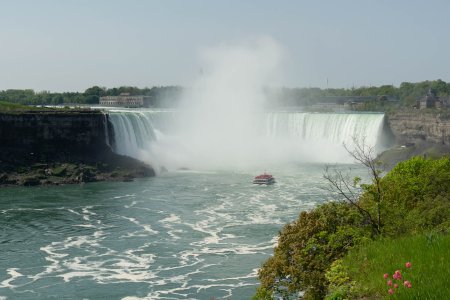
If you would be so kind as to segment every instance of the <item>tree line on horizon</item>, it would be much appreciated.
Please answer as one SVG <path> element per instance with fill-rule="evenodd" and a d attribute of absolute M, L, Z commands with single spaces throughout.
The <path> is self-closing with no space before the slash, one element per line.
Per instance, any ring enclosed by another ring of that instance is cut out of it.
<path fill-rule="evenodd" d="M 140 88 L 129 86 L 124 86 L 116 88 L 110 88 L 94 86 L 87 89 L 83 92 L 57 92 L 43 91 L 37 92 L 32 89 L 16 89 L 0 90 L 0 101 L 9 102 L 26 105 L 85 105 L 99 104 L 100 97 L 107 96 L 117 96 L 123 93 L 127 93 L 131 95 L 142 95 L 150 97 L 156 100 L 179 98 L 184 88 L 177 86 L 168 86 L 147 88 Z"/>
<path fill-rule="evenodd" d="M 377 97 L 384 96 L 398 100 L 400 105 L 404 107 L 410 107 L 416 104 L 416 101 L 425 95 L 430 88 L 434 90 L 439 97 L 444 98 L 449 98 L 450 92 L 450 84 L 439 79 L 432 81 L 424 81 L 416 83 L 404 82 L 398 87 L 392 85 L 388 85 L 352 88 L 348 89 L 344 88 L 332 88 L 328 89 L 314 88 L 290 88 L 286 87 L 276 88 L 265 88 L 265 92 L 271 102 L 283 106 L 308 106 L 323 101 L 324 97 Z M 65 92 L 35 91 L 31 89 L 9 89 L 0 91 L 0 101 L 3 101 L 27 105 L 86 105 L 98 104 L 101 96 L 117 96 L 123 93 L 128 93 L 131 95 L 143 95 L 152 98 L 153 102 L 163 106 L 165 101 L 172 103 L 181 98 L 183 93 L 187 88 L 179 86 L 164 86 L 148 88 L 149 87 L 141 88 L 129 86 L 123 86 L 116 88 L 110 88 L 94 86 L 87 89 L 83 92 Z"/>

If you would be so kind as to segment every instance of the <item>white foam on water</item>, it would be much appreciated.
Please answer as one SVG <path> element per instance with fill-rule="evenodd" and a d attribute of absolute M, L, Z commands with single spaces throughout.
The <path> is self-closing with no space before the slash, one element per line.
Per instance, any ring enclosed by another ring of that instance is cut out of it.
<path fill-rule="evenodd" d="M 281 219 L 277 217 L 273 217 L 273 216 L 267 213 L 263 212 L 258 212 L 256 213 L 250 214 L 248 215 L 249 221 L 244 221 L 240 223 L 240 225 L 244 225 L 259 224 L 259 225 L 266 224 L 282 224 L 284 223 Z"/>
<path fill-rule="evenodd" d="M 267 213 L 271 212 L 272 213 L 276 211 L 277 210 L 277 206 L 274 204 L 266 204 L 264 205 L 263 205 L 261 209 L 265 212 Z"/>
<path fill-rule="evenodd" d="M 68 250 L 69 253 L 71 248 L 77 248 L 81 245 L 88 242 L 86 237 L 72 237 L 61 243 L 55 243 L 41 249 L 49 255 L 45 259 L 53 263 L 45 269 L 45 271 L 33 276 L 34 281 L 47 277 L 61 277 L 64 282 L 69 282 L 75 278 L 80 278 L 89 277 L 100 283 L 119 282 L 146 282 L 156 277 L 154 273 L 149 270 L 155 259 L 155 254 L 141 253 L 141 248 L 135 249 L 130 249 L 123 252 L 119 252 L 99 245 L 100 241 L 96 242 L 91 241 L 89 246 L 85 247 L 88 254 L 81 257 L 70 257 L 68 253 L 56 253 L 58 251 Z M 100 256 L 114 257 L 106 260 L 98 260 Z M 104 252 L 103 255 L 98 253 Z"/>
<path fill-rule="evenodd" d="M 163 219 L 158 221 L 158 222 L 162 223 L 165 228 L 167 229 L 167 234 L 174 240 L 178 240 L 182 238 L 177 234 L 183 233 L 184 231 L 180 229 L 174 229 L 174 225 L 176 224 L 180 224 L 181 220 L 179 216 L 175 214 L 170 214 L 169 216 Z"/>
<path fill-rule="evenodd" d="M 131 208 L 135 206 L 138 202 L 136 201 L 132 201 L 132 203 L 128 205 L 124 205 L 125 208 Z"/>
<path fill-rule="evenodd" d="M 143 228 L 144 231 L 149 233 L 152 234 L 158 234 L 159 232 L 151 228 L 151 225 L 147 224 L 142 224 L 138 221 L 135 218 L 122 216 L 122 218 L 127 220 L 140 227 Z"/>
<path fill-rule="evenodd" d="M 175 229 L 173 230 L 168 230 L 167 233 L 173 240 L 180 240 L 181 238 L 180 234 L 181 234 L 185 231 L 181 230 L 177 230 Z"/>
<path fill-rule="evenodd" d="M 167 217 L 159 221 L 159 222 L 164 223 L 180 223 L 180 218 L 179 216 L 174 214 L 169 214 L 171 215 Z"/>
<path fill-rule="evenodd" d="M 112 197 L 112 199 L 119 199 L 128 198 L 132 198 L 136 196 L 136 194 L 128 194 L 124 195 L 116 196 Z"/>
<path fill-rule="evenodd" d="M 189 250 L 184 250 L 186 251 L 181 251 L 178 255 L 180 262 L 179 261 L 180 268 L 183 267 L 190 266 L 188 267 L 196 265 L 204 261 L 204 259 L 200 257 L 199 253 Z M 175 267 L 175 268 L 179 268 L 179 267 Z"/>
<path fill-rule="evenodd" d="M 213 248 L 207 247 L 201 248 L 199 252 L 203 254 L 207 254 L 224 255 L 231 254 L 244 255 L 262 253 L 263 255 L 266 251 L 263 250 L 273 249 L 273 245 L 268 244 L 260 245 L 254 245 L 232 244 L 227 244 L 228 247 L 222 248 Z"/>
<path fill-rule="evenodd" d="M 96 228 L 96 226 L 91 224 L 76 224 L 71 226 L 75 227 L 90 228 Z"/>
<path fill-rule="evenodd" d="M 156 277 L 149 269 L 156 256 L 152 254 L 142 253 L 142 248 L 125 250 L 121 252 L 111 249 L 102 245 L 102 240 L 108 236 L 104 230 L 106 226 L 97 227 L 92 224 L 76 224 L 75 226 L 90 228 L 97 228 L 97 230 L 89 235 L 71 236 L 66 238 L 60 242 L 54 242 L 39 249 L 46 254 L 45 259 L 51 264 L 45 267 L 45 270 L 37 274 L 29 276 L 34 282 L 47 277 L 60 277 L 65 282 L 69 282 L 75 278 L 92 278 L 99 283 L 118 282 L 145 282 Z M 133 218 L 127 218 L 131 221 L 133 221 L 147 232 L 154 234 L 154 231 L 147 225 L 142 225 Z M 96 214 L 88 210 L 93 207 L 86 207 L 82 209 L 83 213 L 92 216 Z M 73 249 L 80 249 L 84 255 L 82 256 L 73 256 Z M 114 258 L 103 260 L 100 258 L 104 256 Z M 96 222 L 97 225 L 101 226 L 101 222 Z M 145 245 L 141 247 L 146 247 L 149 245 Z"/>
<path fill-rule="evenodd" d="M 68 211 L 72 213 L 77 215 L 81 216 L 83 215 L 77 212 L 72 209 L 68 209 Z"/>
<path fill-rule="evenodd" d="M 253 279 L 257 277 L 259 269 L 256 268 L 252 270 L 252 272 L 247 274 L 247 275 L 232 277 L 226 277 L 218 279 L 205 279 L 206 281 L 211 282 L 231 281 L 235 280 L 237 281 L 247 279 Z"/>
<path fill-rule="evenodd" d="M 92 210 L 93 206 L 85 206 L 87 207 L 83 207 L 82 210 L 83 214 L 91 215 L 93 216 L 98 214 L 95 213 L 90 211 L 91 208 Z"/>
<path fill-rule="evenodd" d="M 232 296 L 232 289 L 239 287 L 249 286 L 253 286 L 255 284 L 252 282 L 247 282 L 249 283 L 243 282 L 236 282 L 238 283 L 233 283 L 229 284 L 225 283 L 217 284 L 210 284 L 200 285 L 196 284 L 196 285 L 189 286 L 186 288 L 193 289 L 191 288 L 196 289 L 197 293 L 199 293 L 203 290 L 209 289 L 212 288 L 230 288 L 225 290 L 226 291 L 230 293 L 224 297 L 225 299 Z"/>
<path fill-rule="evenodd" d="M 0 282 L 0 288 L 15 288 L 16 286 L 10 283 L 12 282 L 18 278 L 25 275 L 18 272 L 19 269 L 17 268 L 9 268 L 6 270 L 10 278 Z M 1 295 L 0 298 L 1 300 Z"/>

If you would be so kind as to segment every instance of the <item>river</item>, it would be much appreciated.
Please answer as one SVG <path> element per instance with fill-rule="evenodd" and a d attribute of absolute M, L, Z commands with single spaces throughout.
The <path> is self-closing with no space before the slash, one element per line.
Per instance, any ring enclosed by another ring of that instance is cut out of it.
<path fill-rule="evenodd" d="M 300 213 L 330 199 L 323 176 L 325 163 L 296 160 L 296 156 L 288 156 L 293 152 L 276 151 L 294 146 L 290 141 L 300 138 L 304 147 L 310 137 L 320 135 L 320 128 L 329 128 L 322 140 L 328 140 L 330 149 L 341 144 L 349 136 L 341 132 L 379 132 L 383 115 L 341 115 L 331 116 L 321 115 L 301 116 L 282 116 L 289 121 L 286 126 L 267 126 L 266 136 L 279 137 L 276 147 L 266 148 L 272 155 L 265 157 L 258 152 L 259 162 L 252 161 L 240 167 L 229 162 L 248 159 L 237 155 L 233 144 L 221 153 L 223 160 L 208 161 L 207 154 L 219 150 L 212 148 L 204 152 L 204 160 L 182 169 L 188 162 L 172 151 L 170 156 L 157 156 L 173 148 L 173 143 L 165 151 L 156 152 L 154 147 L 168 136 L 153 118 L 148 118 L 149 112 L 130 113 L 118 111 L 112 121 L 117 136 L 123 136 L 117 142 L 116 151 L 143 159 L 163 162 L 157 176 L 128 182 L 102 182 L 77 185 L 38 187 L 13 187 L 0 189 L 0 299 L 250 299 L 257 288 L 257 269 L 273 252 L 277 235 L 285 224 L 294 220 Z M 124 122 L 138 116 L 145 122 L 152 121 L 141 134 L 151 134 L 152 143 L 129 143 L 130 134 L 137 141 L 146 137 L 136 137 L 136 127 L 143 126 L 138 122 Z M 277 183 L 270 186 L 252 185 L 252 178 L 266 170 L 275 176 Z M 346 161 L 337 161 L 339 168 L 353 167 L 353 175 L 365 176 L 364 170 Z M 270 124 L 279 124 L 280 117 L 272 115 L 266 118 Z M 169 165 L 170 159 L 177 161 L 179 165 Z M 288 159 L 272 159 L 281 155 Z M 260 147 L 255 139 L 249 142 Z M 143 153 L 152 153 L 140 158 Z"/>

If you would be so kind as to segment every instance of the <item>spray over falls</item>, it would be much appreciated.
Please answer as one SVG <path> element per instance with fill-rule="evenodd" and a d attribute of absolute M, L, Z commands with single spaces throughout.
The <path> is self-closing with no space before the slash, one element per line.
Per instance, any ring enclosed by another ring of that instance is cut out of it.
<path fill-rule="evenodd" d="M 383 123 L 383 114 L 318 114 L 299 112 L 268 112 L 265 107 L 266 101 L 263 88 L 277 83 L 284 50 L 271 38 L 263 37 L 237 44 L 223 45 L 203 51 L 201 58 L 202 72 L 195 80 L 178 108 L 173 111 L 158 111 L 146 110 L 117 112 L 110 114 L 116 136 L 116 151 L 148 162 L 154 166 L 168 169 L 187 168 L 199 169 L 248 168 L 266 168 L 273 164 L 296 162 L 348 162 L 349 158 L 341 144 L 345 143 L 351 146 L 352 137 L 360 138 L 365 137 L 368 144 L 375 146 Z"/>

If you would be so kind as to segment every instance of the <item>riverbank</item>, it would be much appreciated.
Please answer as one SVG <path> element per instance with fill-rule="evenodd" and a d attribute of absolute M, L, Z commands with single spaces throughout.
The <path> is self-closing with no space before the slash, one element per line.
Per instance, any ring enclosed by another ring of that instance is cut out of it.
<path fill-rule="evenodd" d="M 0 186 L 25 186 L 48 185 L 76 184 L 100 181 L 130 181 L 136 178 L 156 176 L 152 167 L 132 158 L 111 153 L 107 154 L 105 153 L 104 157 L 95 161 L 89 160 L 53 161 L 30 161 L 23 163 L 2 161 L 0 167 Z"/>
<path fill-rule="evenodd" d="M 450 156 L 450 146 L 441 144 L 421 143 L 417 144 L 408 144 L 404 145 L 396 146 L 390 149 L 384 151 L 377 156 L 376 160 L 382 163 L 388 170 L 393 168 L 397 163 L 404 161 L 411 158 L 415 156 L 420 156 L 425 158 L 429 158 L 438 159 L 446 156 Z"/>
<path fill-rule="evenodd" d="M 424 110 L 411 109 L 407 110 L 390 112 L 386 113 L 386 119 L 384 135 L 392 142 L 393 146 L 381 153 L 376 159 L 383 163 L 389 169 L 393 168 L 396 164 L 416 156 L 421 156 L 427 158 L 432 158 L 436 159 L 450 155 L 450 113 L 446 110 L 436 110 L 428 109 Z"/>

